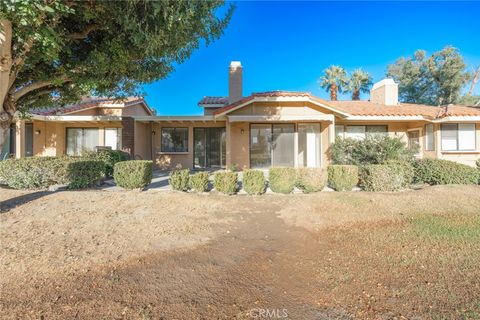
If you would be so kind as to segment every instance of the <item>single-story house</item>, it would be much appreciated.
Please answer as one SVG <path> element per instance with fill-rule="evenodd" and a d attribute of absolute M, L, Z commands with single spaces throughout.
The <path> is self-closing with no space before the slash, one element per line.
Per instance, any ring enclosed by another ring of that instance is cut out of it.
<path fill-rule="evenodd" d="M 158 168 L 165 169 L 179 167 L 197 169 L 235 166 L 239 168 L 266 168 L 272 166 L 311 167 L 325 167 L 329 162 L 328 151 L 337 136 L 361 139 L 372 133 L 382 133 L 399 137 L 409 144 L 420 145 L 418 156 L 451 160 L 473 166 L 480 157 L 480 108 L 456 105 L 434 106 L 400 103 L 398 99 L 398 85 L 391 79 L 386 79 L 374 84 L 368 101 L 327 101 L 306 92 L 274 91 L 254 93 L 244 97 L 242 86 L 243 69 L 240 62 L 232 62 L 229 68 L 229 95 L 224 97 L 205 97 L 198 103 L 203 109 L 203 116 L 161 116 L 154 113 L 142 98 L 130 98 L 119 101 L 108 99 L 88 99 L 78 104 L 63 108 L 35 111 L 29 120 L 18 121 L 12 126 L 9 144 L 5 148 L 4 153 L 17 157 L 80 154 L 83 149 L 94 149 L 101 146 L 124 150 L 136 159 L 152 159 Z"/>

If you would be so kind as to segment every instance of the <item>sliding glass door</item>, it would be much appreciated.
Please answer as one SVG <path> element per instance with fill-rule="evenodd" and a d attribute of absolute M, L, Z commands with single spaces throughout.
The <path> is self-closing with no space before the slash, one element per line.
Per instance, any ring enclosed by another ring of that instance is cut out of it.
<path fill-rule="evenodd" d="M 294 139 L 295 129 L 294 124 L 251 124 L 250 133 L 250 166 L 253 168 L 266 168 L 274 166 L 294 167 L 295 152 Z"/>
<path fill-rule="evenodd" d="M 220 167 L 225 167 L 226 157 L 226 141 L 225 128 L 221 127 L 219 128 L 205 128 L 194 128 L 194 167 L 200 169 Z"/>
<path fill-rule="evenodd" d="M 321 167 L 321 129 L 319 123 L 306 123 L 298 125 L 298 167 Z"/>

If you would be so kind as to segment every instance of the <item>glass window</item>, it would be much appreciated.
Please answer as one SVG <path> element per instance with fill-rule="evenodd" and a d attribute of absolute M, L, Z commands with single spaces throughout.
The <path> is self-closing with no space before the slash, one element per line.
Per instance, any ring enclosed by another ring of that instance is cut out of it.
<path fill-rule="evenodd" d="M 367 135 L 380 134 L 387 134 L 388 130 L 387 126 L 385 125 L 369 125 L 365 126 L 361 125 L 352 125 L 350 126 L 345 126 L 345 133 L 346 131 L 345 137 L 347 138 L 358 139 L 364 139 Z"/>
<path fill-rule="evenodd" d="M 448 151 L 467 150 L 476 150 L 475 131 L 475 124 L 461 124 L 450 123 L 446 124 L 441 124 L 441 140 L 442 150 Z"/>
<path fill-rule="evenodd" d="M 99 144 L 99 128 L 67 128 L 67 132 L 66 151 L 67 155 L 81 155 L 82 151 L 94 151 Z"/>
<path fill-rule="evenodd" d="M 310 124 L 298 124 L 298 167 L 321 167 L 321 127 L 319 123 L 312 123 Z"/>
<path fill-rule="evenodd" d="M 342 125 L 335 125 L 335 137 L 339 137 L 344 138 L 344 126 Z"/>
<path fill-rule="evenodd" d="M 111 147 L 112 150 L 121 150 L 122 146 L 122 128 L 105 128 L 105 146 Z"/>
<path fill-rule="evenodd" d="M 188 128 L 162 128 L 161 152 L 188 152 Z"/>
<path fill-rule="evenodd" d="M 433 151 L 435 149 L 434 144 L 434 130 L 433 124 L 428 124 L 426 125 L 425 126 L 425 150 L 429 151 Z"/>

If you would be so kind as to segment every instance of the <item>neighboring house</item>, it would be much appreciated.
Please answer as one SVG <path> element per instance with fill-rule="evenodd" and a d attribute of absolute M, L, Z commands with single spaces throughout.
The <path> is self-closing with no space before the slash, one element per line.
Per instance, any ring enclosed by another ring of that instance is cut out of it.
<path fill-rule="evenodd" d="M 257 93 L 244 97 L 242 93 L 243 68 L 239 62 L 232 62 L 229 69 L 229 97 L 204 97 L 198 104 L 205 111 L 203 116 L 155 116 L 142 99 L 133 98 L 123 103 L 115 103 L 111 101 L 90 102 L 91 108 L 85 106 L 88 102 L 73 106 L 56 115 L 50 115 L 43 112 L 36 114 L 31 122 L 17 122 L 17 129 L 16 144 L 22 150 L 16 150 L 17 157 L 28 155 L 45 155 L 78 154 L 82 148 L 92 149 L 98 146 L 109 146 L 113 148 L 122 148 L 136 158 L 152 159 L 159 168 L 165 169 L 180 166 L 187 168 L 214 168 L 234 165 L 239 168 L 266 168 L 271 166 L 324 167 L 329 163 L 328 151 L 337 136 L 361 139 L 370 134 L 381 133 L 399 137 L 408 143 L 421 146 L 418 157 L 429 157 L 456 161 L 473 166 L 480 155 L 480 108 L 452 105 L 438 107 L 398 103 L 398 85 L 390 79 L 382 80 L 373 86 L 369 101 L 327 101 L 303 92 L 276 91 Z"/>

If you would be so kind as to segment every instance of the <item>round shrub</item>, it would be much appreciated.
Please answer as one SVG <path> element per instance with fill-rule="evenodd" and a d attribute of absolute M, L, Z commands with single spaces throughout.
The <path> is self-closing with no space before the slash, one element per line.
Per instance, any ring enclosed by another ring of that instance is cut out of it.
<path fill-rule="evenodd" d="M 230 195 L 235 194 L 237 191 L 237 187 L 238 177 L 237 173 L 228 171 L 225 171 L 221 172 L 215 173 L 214 178 L 214 186 L 216 190 L 222 193 Z"/>
<path fill-rule="evenodd" d="M 294 168 L 282 167 L 274 167 L 269 169 L 269 186 L 272 191 L 276 193 L 281 193 L 286 194 L 291 193 L 294 189 L 296 182 L 296 171 Z"/>
<path fill-rule="evenodd" d="M 205 171 L 201 171 L 203 172 L 198 172 L 191 176 L 190 177 L 190 186 L 194 191 L 199 192 L 204 192 L 208 191 L 209 175 L 209 173 Z"/>
<path fill-rule="evenodd" d="M 358 175 L 359 177 L 358 167 L 354 165 L 331 165 L 327 167 L 328 177 L 328 185 L 332 188 L 337 191 L 351 191 L 358 183 Z"/>
<path fill-rule="evenodd" d="M 179 170 L 174 170 L 170 172 L 169 183 L 172 189 L 172 190 L 181 191 L 188 191 L 189 187 L 189 169 L 183 169 Z"/>
<path fill-rule="evenodd" d="M 402 169 L 398 165 L 394 164 L 385 164 L 381 165 L 367 165 L 362 167 L 360 175 L 363 186 L 366 191 L 383 192 L 387 192 L 398 191 L 404 189 L 406 184 L 405 179 L 405 175 Z"/>
<path fill-rule="evenodd" d="M 245 169 L 243 172 L 243 189 L 250 195 L 260 195 L 265 193 L 266 187 L 266 181 L 263 172 L 259 170 Z"/>
<path fill-rule="evenodd" d="M 410 187 L 410 186 L 414 179 L 414 167 L 412 163 L 407 161 L 395 160 L 391 160 L 384 163 L 392 166 L 396 166 L 398 171 L 401 172 L 404 178 L 404 183 L 403 187 L 406 188 Z"/>
<path fill-rule="evenodd" d="M 325 170 L 318 168 L 297 168 L 297 187 L 305 193 L 319 192 L 324 188 L 326 183 L 327 177 Z"/>
<path fill-rule="evenodd" d="M 117 185 L 123 188 L 128 189 L 144 188 L 146 186 L 151 183 L 152 178 L 153 174 L 153 162 L 148 160 L 131 160 L 127 161 L 117 162 L 114 166 L 114 179 Z"/>
<path fill-rule="evenodd" d="M 466 165 L 451 161 L 439 159 L 420 159 L 414 162 L 414 179 L 416 182 L 425 183 L 432 185 L 457 184 L 478 184 L 480 179 L 480 171 L 472 167 Z"/>

